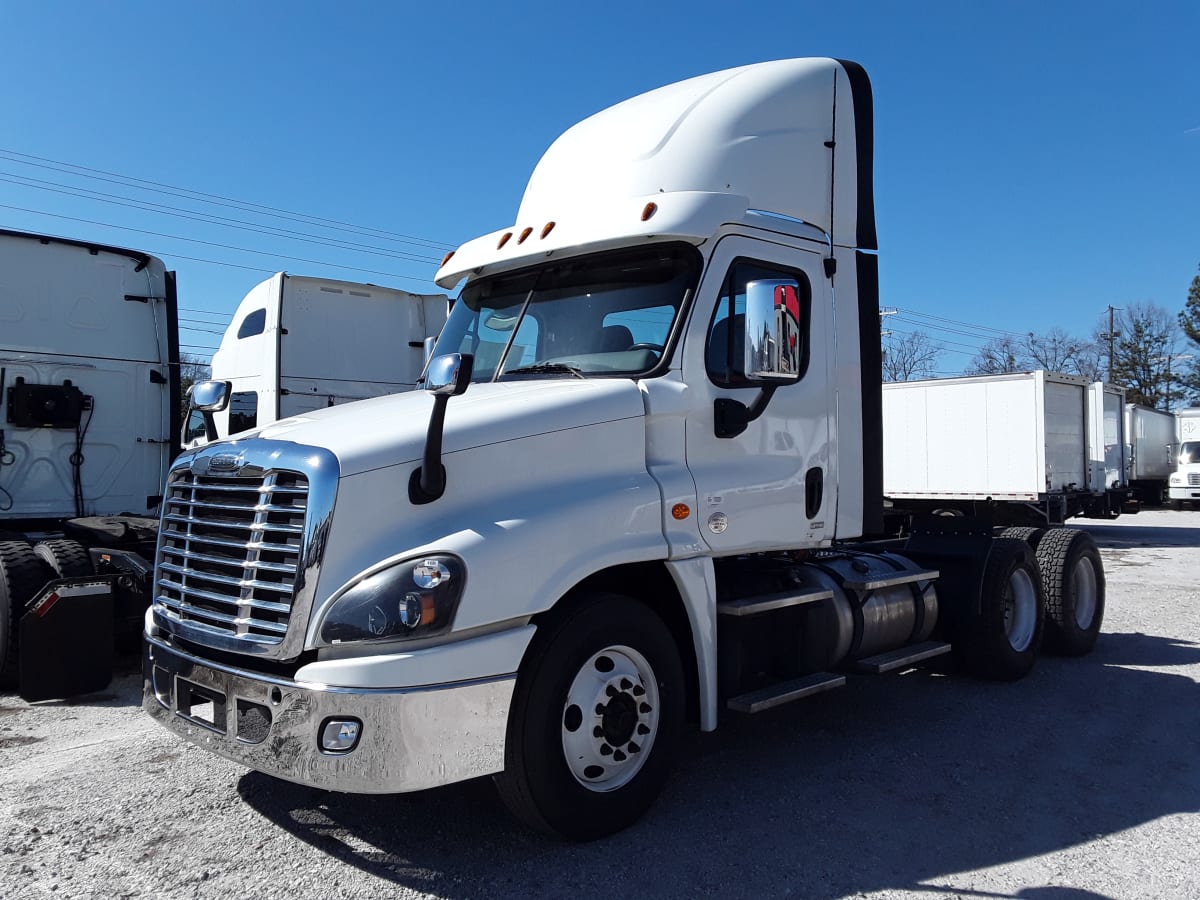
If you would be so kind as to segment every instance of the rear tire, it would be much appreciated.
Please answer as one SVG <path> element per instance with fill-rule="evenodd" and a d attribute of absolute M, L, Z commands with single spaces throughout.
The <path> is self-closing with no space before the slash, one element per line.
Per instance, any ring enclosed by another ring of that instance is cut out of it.
<path fill-rule="evenodd" d="M 15 542 L 0 542 L 0 687 L 14 687 L 18 679 L 18 624 L 29 603 L 41 588 L 53 577 L 53 573 L 27 543 Z"/>
<path fill-rule="evenodd" d="M 1047 529 L 1039 527 L 1023 526 L 1011 526 L 1003 529 L 997 537 L 1007 539 L 1015 539 L 1025 542 L 1032 548 L 1036 550 Z"/>
<path fill-rule="evenodd" d="M 86 577 L 94 574 L 90 556 L 84 545 L 72 540 L 59 539 L 40 542 L 34 546 L 33 550 L 55 573 L 55 577 L 60 578 Z"/>
<path fill-rule="evenodd" d="M 1099 635 L 1105 607 L 1105 583 L 1101 557 L 1094 541 L 1088 533 L 1075 529 L 1057 528 L 1049 530 L 1037 550 L 1037 558 L 1044 582 L 1047 610 L 1046 635 L 1047 648 L 1062 655 L 1081 656 L 1091 651 Z"/>
<path fill-rule="evenodd" d="M 1016 681 L 1028 674 L 1035 662 L 1045 622 L 1045 601 L 1041 578 L 1033 550 L 1024 541 L 1012 538 L 997 538 L 993 542 L 982 578 L 980 615 L 973 628 L 958 650 L 961 660 L 977 676 L 993 680 Z"/>
<path fill-rule="evenodd" d="M 496 779 L 501 797 L 516 817 L 535 829 L 572 840 L 590 840 L 609 835 L 634 823 L 653 802 L 666 780 L 683 723 L 686 698 L 680 655 L 669 629 L 651 609 L 626 596 L 593 592 L 540 625 L 518 676 L 507 732 L 504 770 Z"/>

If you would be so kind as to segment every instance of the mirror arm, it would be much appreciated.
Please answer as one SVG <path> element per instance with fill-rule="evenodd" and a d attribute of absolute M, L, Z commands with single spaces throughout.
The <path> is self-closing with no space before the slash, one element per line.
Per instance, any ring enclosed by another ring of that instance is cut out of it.
<path fill-rule="evenodd" d="M 715 437 L 725 439 L 736 437 L 745 431 L 749 423 L 760 417 L 765 411 L 778 385 L 763 386 L 753 404 L 749 408 L 734 398 L 718 398 L 714 401 Z"/>
<path fill-rule="evenodd" d="M 433 396 L 434 406 L 429 422 L 422 465 L 412 473 L 409 482 L 409 499 L 415 505 L 427 504 L 440 498 L 445 491 L 446 483 L 446 472 L 441 460 L 442 441 L 444 428 L 444 422 L 449 395 L 442 394 Z"/>
<path fill-rule="evenodd" d="M 201 410 L 204 422 L 207 441 L 212 442 L 219 440 L 219 436 L 213 413 L 208 410 Z"/>

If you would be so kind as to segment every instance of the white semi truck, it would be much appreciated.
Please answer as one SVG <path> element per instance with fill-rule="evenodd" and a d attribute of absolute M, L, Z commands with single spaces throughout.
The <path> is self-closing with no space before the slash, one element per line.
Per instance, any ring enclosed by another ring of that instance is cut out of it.
<path fill-rule="evenodd" d="M 436 277 L 445 289 L 465 281 L 422 380 L 425 389 L 304 414 L 182 455 L 168 475 L 153 605 L 145 620 L 144 710 L 180 736 L 248 767 L 293 781 L 343 792 L 396 793 L 493 774 L 508 805 L 527 824 L 574 839 L 596 838 L 633 823 L 660 792 L 685 722 L 715 730 L 722 710 L 753 713 L 950 652 L 979 676 L 1010 680 L 1028 673 L 1043 643 L 1065 653 L 1087 653 L 1101 625 L 1105 584 L 1099 555 L 1087 534 L 1063 528 L 1038 531 L 1038 542 L 995 537 L 989 523 L 958 516 L 919 522 L 906 541 L 870 541 L 882 524 L 881 380 L 872 175 L 872 99 L 868 77 L 856 63 L 803 58 L 746 66 L 670 85 L 609 108 L 569 129 L 548 149 L 531 177 L 514 224 L 466 243 L 446 258 Z"/>
<path fill-rule="evenodd" d="M 1129 496 L 1123 389 L 1072 375 L 1039 371 L 900 382 L 883 384 L 884 494 L 893 509 L 907 515 L 913 512 L 987 514 L 999 524 L 1037 526 L 1060 524 L 1070 517 L 1116 518 Z"/>
<path fill-rule="evenodd" d="M 1175 455 L 1175 467 L 1169 478 L 1168 495 L 1174 507 L 1180 509 L 1186 504 L 1200 504 L 1200 408 L 1192 407 L 1176 411 L 1176 423 L 1177 451 Z"/>
<path fill-rule="evenodd" d="M 179 448 L 181 402 L 175 277 L 159 259 L 139 251 L 25 232 L 1 231 L 0 236 L 0 685 L 19 684 L 30 700 L 100 689 L 110 679 L 114 626 L 131 622 L 128 633 L 136 639 L 149 598 L 159 504 L 166 473 Z"/>
<path fill-rule="evenodd" d="M 447 319 L 448 297 L 444 294 L 421 295 L 381 286 L 279 272 L 252 288 L 239 304 L 212 360 L 212 380 L 228 382 L 226 408 L 208 414 L 217 434 L 224 437 L 327 406 L 413 389 L 424 365 L 424 339 L 436 336 Z M 196 446 L 209 440 L 205 411 L 189 408 L 183 445 Z"/>

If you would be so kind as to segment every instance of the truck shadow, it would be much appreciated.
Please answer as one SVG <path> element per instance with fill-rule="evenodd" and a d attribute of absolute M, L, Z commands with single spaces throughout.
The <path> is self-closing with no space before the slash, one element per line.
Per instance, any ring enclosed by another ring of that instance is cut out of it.
<path fill-rule="evenodd" d="M 1041 659 L 1033 675 L 1016 684 L 990 684 L 924 670 L 851 684 L 846 688 L 756 717 L 725 716 L 717 734 L 689 736 L 667 789 L 644 820 L 626 831 L 594 844 L 572 845 L 528 833 L 510 819 L 486 779 L 407 796 L 359 797 L 316 791 L 251 772 L 238 783 L 242 799 L 266 819 L 331 856 L 387 882 L 449 898 L 483 896 L 659 897 L 730 896 L 834 898 L 884 888 L 936 893 L 943 876 L 1064 850 L 1172 814 L 1200 811 L 1200 686 L 1187 675 L 1143 671 L 1126 666 L 1176 667 L 1200 664 L 1200 646 L 1144 634 L 1103 634 L 1093 654 L 1082 660 Z M 1098 896 L 1079 889 L 1043 886 L 1015 895 L 1034 898 Z"/>
<path fill-rule="evenodd" d="M 1200 527 L 1177 527 L 1095 524 L 1091 522 L 1073 522 L 1068 522 L 1068 527 L 1078 527 L 1092 535 L 1099 547 L 1103 549 L 1123 549 L 1169 547 L 1200 547 Z"/>

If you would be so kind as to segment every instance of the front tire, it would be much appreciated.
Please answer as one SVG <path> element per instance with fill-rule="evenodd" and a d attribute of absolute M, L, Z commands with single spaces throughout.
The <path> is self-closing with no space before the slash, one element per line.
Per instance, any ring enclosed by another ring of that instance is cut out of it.
<path fill-rule="evenodd" d="M 535 829 L 573 840 L 594 840 L 628 827 L 644 813 L 663 787 L 684 720 L 685 688 L 679 653 L 669 629 L 652 610 L 631 598 L 616 594 L 590 593 L 540 626 L 517 679 L 506 739 L 505 771 L 495 778 L 503 801 L 518 818 Z"/>
<path fill-rule="evenodd" d="M 1063 655 L 1081 656 L 1091 651 L 1098 637 L 1103 618 L 1105 602 L 1105 584 L 1101 557 L 1093 538 L 1086 532 L 1074 529 L 1060 528 L 1049 530 L 1037 548 L 1037 559 L 1044 581 L 1047 610 L 1046 639 L 1048 648 Z"/>

